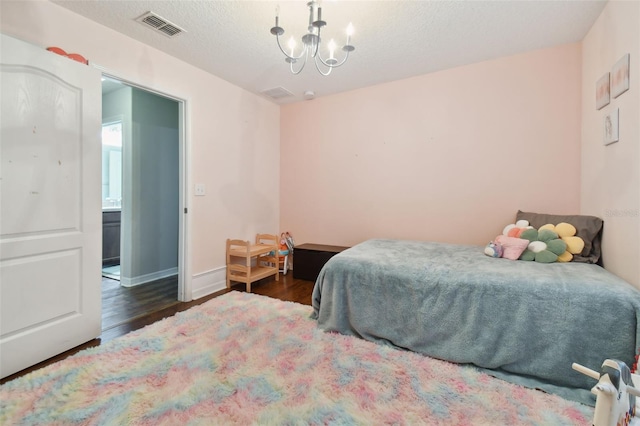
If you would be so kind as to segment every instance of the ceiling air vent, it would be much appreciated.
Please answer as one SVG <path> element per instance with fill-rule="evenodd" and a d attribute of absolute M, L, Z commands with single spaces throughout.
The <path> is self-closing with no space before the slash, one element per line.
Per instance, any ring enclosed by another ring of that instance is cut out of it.
<path fill-rule="evenodd" d="M 186 31 L 178 26 L 163 18 L 150 11 L 135 19 L 136 21 L 161 33 L 168 37 L 173 37 L 178 35 Z"/>
<path fill-rule="evenodd" d="M 284 88 L 282 87 L 277 87 L 275 88 L 269 89 L 262 92 L 261 93 L 268 97 L 269 97 L 276 100 L 279 99 L 291 96 L 293 96 L 293 94 Z"/>

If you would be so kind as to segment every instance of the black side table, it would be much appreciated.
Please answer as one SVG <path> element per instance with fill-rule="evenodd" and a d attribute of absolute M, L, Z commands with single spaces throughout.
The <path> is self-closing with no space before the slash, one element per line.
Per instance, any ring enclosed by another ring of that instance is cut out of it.
<path fill-rule="evenodd" d="M 315 282 L 321 269 L 328 260 L 335 255 L 345 250 L 350 247 L 315 244 L 304 244 L 294 247 L 294 263 L 293 274 L 294 278 L 311 281 Z"/>

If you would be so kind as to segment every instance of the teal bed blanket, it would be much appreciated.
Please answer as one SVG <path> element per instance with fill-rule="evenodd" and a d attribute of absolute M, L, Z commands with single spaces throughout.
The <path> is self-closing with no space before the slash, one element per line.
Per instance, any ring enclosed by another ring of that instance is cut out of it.
<path fill-rule="evenodd" d="M 640 291 L 596 264 L 562 263 L 545 264 L 488 257 L 483 252 L 483 247 L 414 241 L 386 240 L 368 240 L 333 257 L 319 273 L 312 295 L 313 315 L 320 328 L 395 346 L 456 363 L 472 364 L 497 377 L 526 386 L 540 389 L 591 405 L 596 402 L 590 391 L 596 381 L 571 369 L 574 361 L 597 371 L 606 358 L 619 359 L 632 366 L 639 343 Z"/>

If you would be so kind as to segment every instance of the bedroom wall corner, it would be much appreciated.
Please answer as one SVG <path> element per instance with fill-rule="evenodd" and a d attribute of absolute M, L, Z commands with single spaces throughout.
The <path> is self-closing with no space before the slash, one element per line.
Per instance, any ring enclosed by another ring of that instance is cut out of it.
<path fill-rule="evenodd" d="M 603 243 L 604 267 L 640 289 L 640 56 L 640 32 L 638 24 L 640 20 L 640 2 L 610 1 L 592 27 L 582 43 L 582 114 L 581 159 L 581 213 L 600 217 L 604 220 Z M 595 96 L 596 81 L 612 69 L 615 63 L 625 54 L 630 54 L 630 67 L 629 89 L 615 98 L 611 95 L 610 103 L 599 110 L 596 109 Z M 619 109 L 619 141 L 606 146 L 603 142 L 605 116 Z"/>

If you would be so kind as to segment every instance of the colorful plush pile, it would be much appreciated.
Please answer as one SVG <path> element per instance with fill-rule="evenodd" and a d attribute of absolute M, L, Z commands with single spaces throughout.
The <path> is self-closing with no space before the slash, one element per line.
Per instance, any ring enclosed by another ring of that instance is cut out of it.
<path fill-rule="evenodd" d="M 590 424 L 593 408 L 504 382 L 465 366 L 460 366 L 351 337 L 321 332 L 310 318 L 311 307 L 244 293 L 232 292 L 187 311 L 7 383 L 0 388 L 0 425 L 84 424 L 105 425 L 271 424 L 350 424 L 549 425 Z"/>
<path fill-rule="evenodd" d="M 505 227 L 502 234 L 498 236 L 485 247 L 484 253 L 490 257 L 505 258 L 512 260 L 518 260 L 535 261 L 541 263 L 568 262 L 573 261 L 574 255 L 581 254 L 586 242 L 580 237 L 576 236 L 577 228 L 569 223 L 562 222 L 556 225 L 546 224 L 537 229 L 529 225 L 529 220 L 519 220 L 514 224 L 510 224 Z"/>

